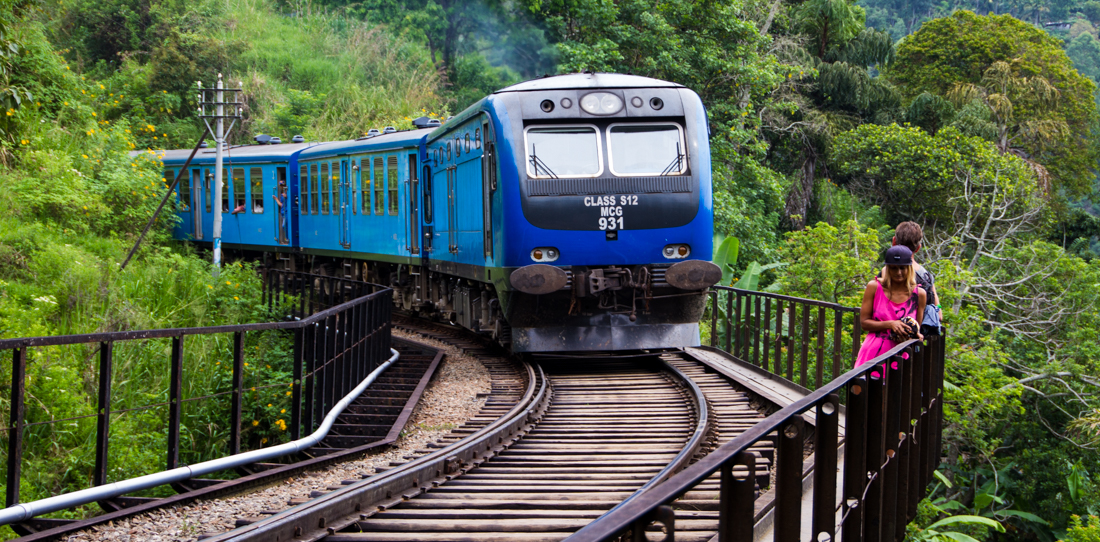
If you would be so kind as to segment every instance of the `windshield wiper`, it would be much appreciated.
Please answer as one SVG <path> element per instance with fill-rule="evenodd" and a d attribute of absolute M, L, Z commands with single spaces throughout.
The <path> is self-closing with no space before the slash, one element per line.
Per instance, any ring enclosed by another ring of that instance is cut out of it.
<path fill-rule="evenodd" d="M 672 173 L 679 174 L 683 169 L 683 160 L 686 156 L 681 153 L 680 144 L 678 141 L 676 144 L 676 156 L 668 166 L 661 172 L 660 176 L 666 176 L 674 174 Z"/>
<path fill-rule="evenodd" d="M 540 168 L 548 175 L 552 178 L 557 179 L 558 177 L 542 160 L 537 157 L 535 145 L 532 145 L 531 152 L 531 163 L 534 168 L 535 174 L 538 175 Z"/>

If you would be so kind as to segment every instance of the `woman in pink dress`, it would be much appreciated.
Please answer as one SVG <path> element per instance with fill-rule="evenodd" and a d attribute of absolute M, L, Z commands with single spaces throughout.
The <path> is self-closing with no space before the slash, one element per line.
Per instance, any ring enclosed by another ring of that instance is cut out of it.
<path fill-rule="evenodd" d="M 926 292 L 916 285 L 912 253 L 907 247 L 898 245 L 890 247 L 885 254 L 886 265 L 882 269 L 881 275 L 868 283 L 863 298 L 859 317 L 863 328 L 867 333 L 855 363 L 857 367 L 887 352 L 899 343 L 898 337 L 909 337 L 910 331 L 901 319 L 907 317 L 921 323 L 926 303 Z M 913 330 L 918 339 L 924 338 Z"/>

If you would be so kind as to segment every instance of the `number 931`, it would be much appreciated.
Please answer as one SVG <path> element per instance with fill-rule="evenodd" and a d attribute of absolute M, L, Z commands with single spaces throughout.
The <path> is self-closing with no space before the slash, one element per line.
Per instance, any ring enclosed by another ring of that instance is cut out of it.
<path fill-rule="evenodd" d="M 623 217 L 601 217 L 599 220 L 599 226 L 600 230 L 620 230 L 624 228 L 624 221 Z"/>

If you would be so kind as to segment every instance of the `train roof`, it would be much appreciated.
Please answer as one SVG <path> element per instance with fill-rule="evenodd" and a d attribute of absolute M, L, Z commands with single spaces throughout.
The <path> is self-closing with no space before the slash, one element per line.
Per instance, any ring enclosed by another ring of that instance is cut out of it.
<path fill-rule="evenodd" d="M 676 88 L 686 88 L 682 85 L 662 80 L 639 76 L 610 73 L 576 73 L 553 76 L 549 76 L 520 83 L 494 92 L 494 94 L 513 92 L 599 88 L 651 88 L 655 87 Z"/>
<path fill-rule="evenodd" d="M 415 147 L 420 140 L 431 131 L 426 129 L 414 129 L 353 140 L 340 141 L 323 143 L 310 148 L 299 155 L 299 160 L 305 160 L 327 156 L 345 155 L 365 152 L 380 151 L 401 148 Z"/>
<path fill-rule="evenodd" d="M 227 163 L 242 163 L 286 161 L 294 154 L 302 150 L 319 145 L 316 141 L 306 143 L 297 143 L 266 145 L 252 145 L 236 146 L 225 148 L 223 152 L 223 160 Z M 182 165 L 190 155 L 193 149 L 173 149 L 169 150 L 158 150 L 152 151 L 162 158 L 165 165 Z M 212 147 L 199 149 L 191 163 L 196 164 L 209 164 L 215 161 L 216 149 Z"/>

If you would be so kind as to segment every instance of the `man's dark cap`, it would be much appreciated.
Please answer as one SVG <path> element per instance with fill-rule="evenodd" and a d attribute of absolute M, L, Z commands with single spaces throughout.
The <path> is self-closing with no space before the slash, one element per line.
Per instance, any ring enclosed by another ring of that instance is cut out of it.
<path fill-rule="evenodd" d="M 885 251 L 885 261 L 886 265 L 912 265 L 912 252 L 908 247 L 897 245 L 891 247 Z"/>

